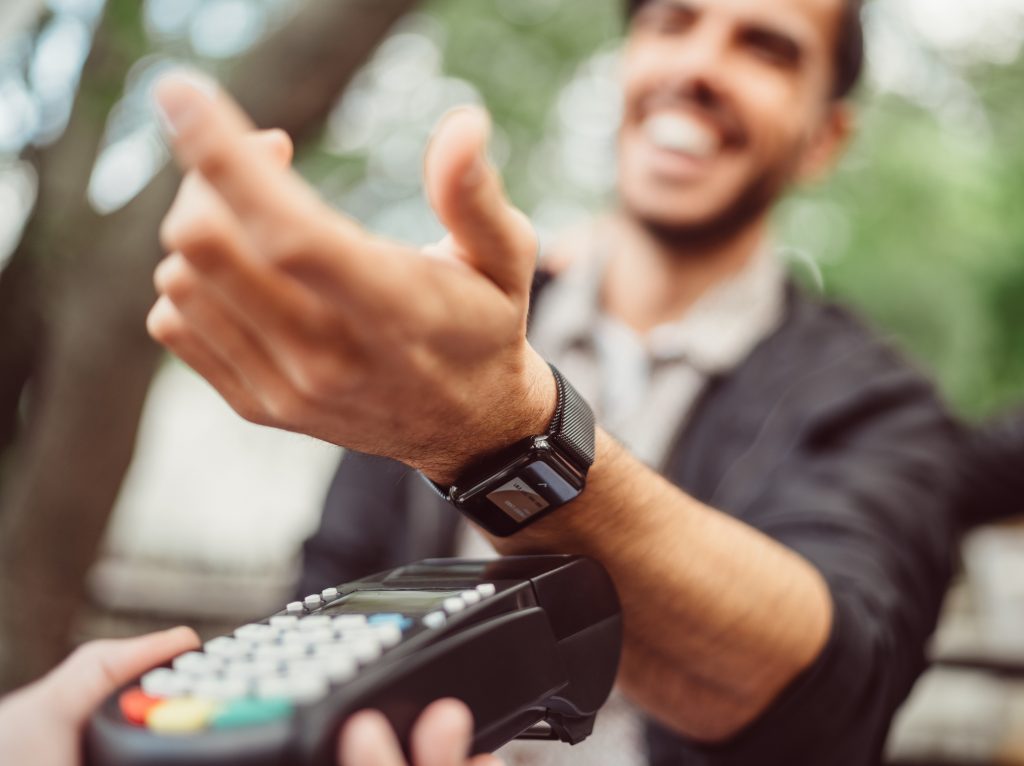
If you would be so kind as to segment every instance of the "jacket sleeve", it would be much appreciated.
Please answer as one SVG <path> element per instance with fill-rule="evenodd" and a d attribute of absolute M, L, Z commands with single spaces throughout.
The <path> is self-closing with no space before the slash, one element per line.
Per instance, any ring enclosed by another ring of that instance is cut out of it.
<path fill-rule="evenodd" d="M 318 592 L 324 588 L 353 580 L 401 564 L 396 548 L 406 510 L 406 483 L 414 479 L 407 467 L 397 462 L 356 452 L 347 452 L 342 459 L 329 488 L 318 528 L 303 544 L 301 571 L 296 591 L 301 595 Z"/>
<path fill-rule="evenodd" d="M 677 741 L 675 752 L 666 733 L 652 735 L 652 764 L 827 764 L 831 766 L 865 766 L 878 762 L 892 716 L 925 665 L 925 644 L 934 628 L 950 570 L 952 536 L 950 506 L 952 491 L 951 469 L 956 456 L 957 433 L 928 385 L 907 370 L 891 369 L 850 393 L 836 397 L 798 427 L 773 471 L 738 517 L 803 556 L 821 572 L 831 591 L 835 617 L 826 647 L 813 664 L 793 682 L 760 718 L 725 745 L 708 747 Z"/>
<path fill-rule="evenodd" d="M 956 521 L 965 528 L 1024 513 L 1024 410 L 980 427 L 969 434 L 959 464 L 960 483 L 956 506 Z"/>

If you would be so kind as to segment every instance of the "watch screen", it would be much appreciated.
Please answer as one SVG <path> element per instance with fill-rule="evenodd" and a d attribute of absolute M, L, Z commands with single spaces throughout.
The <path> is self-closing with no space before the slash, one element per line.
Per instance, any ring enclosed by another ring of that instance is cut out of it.
<path fill-rule="evenodd" d="M 522 467 L 518 474 L 486 495 L 491 503 L 516 522 L 521 523 L 553 505 L 558 506 L 565 504 L 579 495 L 580 489 L 570 484 L 543 460 L 537 459 Z"/>
<path fill-rule="evenodd" d="M 487 494 L 489 500 L 508 515 L 517 521 L 522 522 L 551 505 L 537 491 L 521 478 L 517 477 L 511 480 Z"/>

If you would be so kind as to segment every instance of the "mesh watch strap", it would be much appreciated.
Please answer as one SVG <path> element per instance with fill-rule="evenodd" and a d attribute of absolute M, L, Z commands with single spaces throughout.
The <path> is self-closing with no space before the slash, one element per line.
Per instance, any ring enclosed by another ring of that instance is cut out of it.
<path fill-rule="evenodd" d="M 555 366 L 548 363 L 556 383 L 556 409 L 546 433 L 550 441 L 585 475 L 595 460 L 595 421 L 592 410 L 586 402 Z M 451 500 L 451 488 L 436 483 L 421 473 L 421 477 L 438 495 L 447 500 Z"/>
<path fill-rule="evenodd" d="M 573 457 L 578 467 L 585 472 L 593 464 L 595 457 L 595 422 L 592 410 L 574 387 L 570 385 L 555 366 L 549 364 L 555 379 L 557 388 L 557 399 L 556 410 L 548 429 L 548 433 L 553 443 Z"/>

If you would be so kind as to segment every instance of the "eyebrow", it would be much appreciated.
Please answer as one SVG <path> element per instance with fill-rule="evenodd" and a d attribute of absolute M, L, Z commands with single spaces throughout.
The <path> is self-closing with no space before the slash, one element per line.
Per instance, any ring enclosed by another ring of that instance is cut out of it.
<path fill-rule="evenodd" d="M 741 21 L 740 25 L 743 29 L 755 30 L 757 35 L 772 39 L 795 49 L 798 54 L 802 54 L 805 47 L 802 36 L 792 23 L 787 24 L 775 17 L 754 19 L 747 21 Z M 706 12 L 714 6 L 714 2 L 702 2 L 696 3 L 691 0 L 649 0 L 638 8 L 638 15 L 646 9 L 654 10 L 658 9 L 700 15 Z"/>
<path fill-rule="evenodd" d="M 796 37 L 787 31 L 765 25 L 761 23 L 751 23 L 743 27 L 741 35 L 749 41 L 767 44 L 787 60 L 796 64 L 804 55 L 804 47 Z"/>

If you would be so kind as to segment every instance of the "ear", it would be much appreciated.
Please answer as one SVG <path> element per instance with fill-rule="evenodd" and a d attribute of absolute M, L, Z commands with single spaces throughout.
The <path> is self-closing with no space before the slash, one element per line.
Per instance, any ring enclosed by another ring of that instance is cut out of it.
<path fill-rule="evenodd" d="M 820 180 L 835 167 L 843 153 L 853 133 L 854 125 L 854 113 L 851 105 L 847 100 L 830 102 L 815 133 L 811 136 L 808 147 L 800 163 L 797 175 L 798 181 L 802 183 L 812 183 Z"/>

